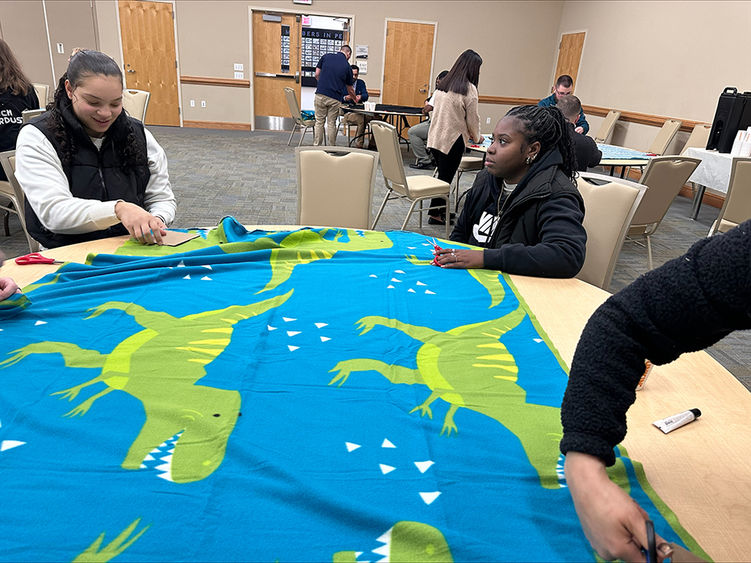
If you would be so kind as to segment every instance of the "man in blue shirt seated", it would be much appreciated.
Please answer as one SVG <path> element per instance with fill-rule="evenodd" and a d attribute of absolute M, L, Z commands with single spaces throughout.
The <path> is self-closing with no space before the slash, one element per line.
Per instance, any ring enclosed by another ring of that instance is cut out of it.
<path fill-rule="evenodd" d="M 345 91 L 344 95 L 342 99 L 344 104 L 360 104 L 368 100 L 369 96 L 365 82 L 359 78 L 359 67 L 356 65 L 351 65 L 352 74 L 355 81 L 354 87 L 355 93 L 354 97 Z M 346 112 L 343 117 L 344 123 L 356 125 L 355 146 L 359 148 L 363 148 L 366 124 L 374 118 L 372 116 L 356 113 L 352 113 Z"/>
<path fill-rule="evenodd" d="M 555 105 L 563 97 L 569 95 L 573 92 L 573 80 L 571 76 L 567 75 L 562 75 L 558 77 L 555 86 L 551 89 L 552 94 L 538 102 L 538 106 L 543 107 Z M 581 109 L 575 125 L 575 132 L 582 134 L 586 134 L 589 130 L 589 125 L 582 110 Z"/>
<path fill-rule="evenodd" d="M 314 130 L 314 145 L 322 145 L 324 140 L 324 123 L 328 124 L 328 141 L 331 146 L 336 145 L 337 129 L 336 121 L 339 115 L 341 106 L 342 94 L 345 90 L 354 98 L 356 95 L 354 87 L 354 78 L 348 61 L 351 55 L 351 48 L 347 45 L 343 45 L 338 53 L 325 53 L 318 62 L 315 73 L 315 77 L 318 82 L 314 102 L 316 122 Z"/>

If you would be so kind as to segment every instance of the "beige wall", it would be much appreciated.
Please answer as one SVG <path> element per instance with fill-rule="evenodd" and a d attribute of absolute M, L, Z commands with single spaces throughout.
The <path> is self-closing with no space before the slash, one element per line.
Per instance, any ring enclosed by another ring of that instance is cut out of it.
<path fill-rule="evenodd" d="M 43 9 L 41 0 L 29 1 L 0 1 L 0 32 L 15 54 L 28 78 L 33 82 L 53 85 L 53 76 Z"/>
<path fill-rule="evenodd" d="M 107 54 L 122 65 L 122 53 L 121 40 L 118 25 L 117 2 L 114 0 L 96 0 L 94 5 L 97 25 L 99 44 L 99 50 Z"/>
<path fill-rule="evenodd" d="M 566 1 L 563 7 L 558 34 L 586 30 L 586 38 L 575 92 L 585 104 L 712 123 L 719 95 L 726 86 L 734 86 L 742 90 L 751 90 L 751 64 L 747 61 L 751 48 L 751 2 L 690 1 L 686 2 L 662 1 Z M 632 123 L 619 123 L 613 140 L 638 149 L 646 149 L 656 134 L 656 128 Z M 595 132 L 600 120 L 594 117 L 591 121 Z"/>
<path fill-rule="evenodd" d="M 385 25 L 386 17 L 437 23 L 434 75 L 451 64 L 465 48 L 474 48 L 484 59 L 480 80 L 480 95 L 508 95 L 540 97 L 549 89 L 550 66 L 555 62 L 556 35 L 563 6 L 561 1 L 533 2 L 440 1 L 431 3 L 428 11 L 424 2 L 360 0 L 356 1 L 318 0 L 310 7 L 293 4 L 291 0 L 227 1 L 198 2 L 191 0 L 175 0 L 181 75 L 233 78 L 233 63 L 240 62 L 245 65 L 246 78 L 251 78 L 250 54 L 249 8 L 266 8 L 286 11 L 355 17 L 351 44 L 369 45 L 368 73 L 362 76 L 370 88 L 381 89 Z M 247 90 L 206 86 L 184 85 L 182 93 L 184 102 L 183 115 L 186 120 L 250 122 L 250 94 Z M 504 108 L 484 103 L 481 108 L 483 127 L 492 128 Z M 188 99 L 207 99 L 207 108 L 189 108 Z M 492 125 L 485 125 L 488 117 Z"/>
<path fill-rule="evenodd" d="M 434 73 L 449 67 L 462 49 L 473 48 L 484 57 L 480 80 L 480 95 L 540 98 L 549 91 L 555 67 L 558 39 L 563 32 L 587 31 L 576 92 L 585 104 L 711 122 L 720 92 L 728 85 L 751 91 L 751 64 L 745 61 L 751 42 L 751 2 L 591 1 L 504 2 L 500 1 L 449 1 L 421 2 L 357 0 L 316 0 L 309 13 L 354 16 L 352 43 L 369 45 L 369 71 L 364 77 L 370 88 L 381 89 L 385 18 L 438 22 Z M 291 0 L 175 0 L 178 57 L 181 75 L 233 78 L 233 63 L 240 62 L 251 80 L 250 54 L 249 7 L 307 13 L 306 6 L 293 4 Z M 0 5 L 0 34 L 11 44 L 33 82 L 53 82 L 41 0 L 1 0 Z M 186 120 L 250 123 L 251 100 L 249 89 L 184 84 L 182 88 L 183 115 Z M 99 48 L 121 62 L 116 0 L 94 0 Z M 654 127 L 620 122 L 613 141 L 644 150 L 657 132 Z M 509 106 L 480 104 L 483 127 L 488 132 Z M 189 108 L 188 99 L 207 100 L 207 108 Z M 67 25 L 60 10 L 53 9 L 56 25 Z M 65 0 L 70 4 L 89 5 L 88 0 Z M 594 132 L 601 118 L 590 116 Z"/>
<path fill-rule="evenodd" d="M 47 1 L 46 5 L 40 0 L 25 0 L 21 1 L 0 1 L 0 31 L 4 40 L 10 45 L 30 80 L 50 86 L 50 97 L 54 91 L 59 77 L 65 70 L 70 52 L 74 47 L 91 48 L 98 48 L 94 15 L 91 5 L 88 0 L 65 0 Z M 60 55 L 55 48 L 58 43 L 62 43 L 64 52 Z"/>

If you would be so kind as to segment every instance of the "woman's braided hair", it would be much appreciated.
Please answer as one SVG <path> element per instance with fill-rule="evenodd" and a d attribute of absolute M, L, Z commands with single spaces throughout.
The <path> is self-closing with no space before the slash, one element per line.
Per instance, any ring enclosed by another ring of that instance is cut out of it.
<path fill-rule="evenodd" d="M 561 169 L 568 177 L 574 180 L 577 168 L 574 143 L 568 122 L 556 106 L 541 107 L 534 105 L 513 107 L 506 115 L 506 117 L 513 117 L 519 121 L 522 126 L 521 131 L 528 144 L 538 141 L 541 145 L 540 154 L 543 154 L 554 147 L 558 149 L 562 157 Z"/>
<path fill-rule="evenodd" d="M 116 62 L 106 54 L 92 50 L 79 50 L 72 55 L 66 72 L 60 79 L 53 98 L 46 108 L 50 113 L 50 126 L 55 138 L 60 143 L 63 165 L 70 165 L 73 155 L 77 150 L 77 142 L 66 126 L 61 108 L 68 107 L 72 113 L 72 101 L 68 98 L 65 86 L 66 80 L 70 82 L 72 89 L 76 88 L 87 78 L 97 75 L 118 77 L 122 86 L 122 74 Z M 143 143 L 137 142 L 136 133 L 124 109 L 110 127 L 107 133 L 113 143 L 114 149 L 123 168 L 148 165 L 146 150 Z"/>

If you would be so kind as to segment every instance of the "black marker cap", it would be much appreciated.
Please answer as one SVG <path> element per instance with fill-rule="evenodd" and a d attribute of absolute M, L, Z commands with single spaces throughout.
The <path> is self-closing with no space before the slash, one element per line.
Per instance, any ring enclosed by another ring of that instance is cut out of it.
<path fill-rule="evenodd" d="M 695 416 L 695 418 L 697 418 L 701 416 L 701 412 L 700 409 L 696 408 L 692 408 L 694 409 L 690 409 L 690 413 L 691 411 Z"/>

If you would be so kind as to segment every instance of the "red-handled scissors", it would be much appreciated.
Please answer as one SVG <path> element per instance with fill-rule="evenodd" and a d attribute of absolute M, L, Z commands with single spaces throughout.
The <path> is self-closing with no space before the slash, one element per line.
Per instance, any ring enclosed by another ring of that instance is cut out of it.
<path fill-rule="evenodd" d="M 61 264 L 62 262 L 43 256 L 39 253 L 35 252 L 15 258 L 15 262 L 20 265 L 45 264 Z"/>

